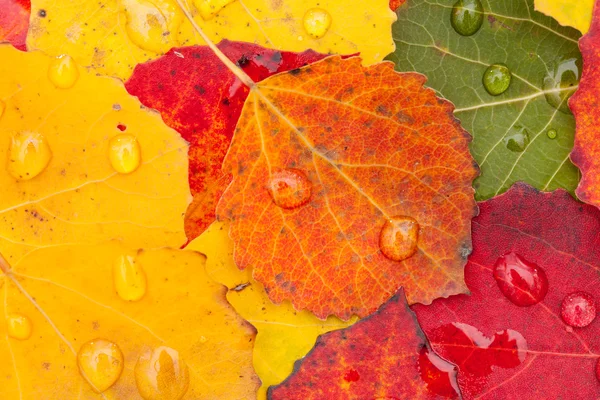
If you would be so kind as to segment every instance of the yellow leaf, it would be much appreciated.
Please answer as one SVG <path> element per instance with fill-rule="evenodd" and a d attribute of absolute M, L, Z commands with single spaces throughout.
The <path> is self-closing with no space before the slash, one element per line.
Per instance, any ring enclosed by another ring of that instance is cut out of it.
<path fill-rule="evenodd" d="M 352 54 L 360 51 L 364 64 L 372 64 L 380 61 L 396 48 L 391 36 L 391 25 L 397 17 L 389 8 L 389 0 L 375 0 L 354 2 L 349 8 L 347 0 L 187 0 L 187 5 L 196 22 L 213 42 L 218 42 L 224 39 L 249 42 L 278 50 L 299 51 L 310 49 L 324 53 Z M 91 66 L 100 73 L 128 79 L 135 65 L 157 57 L 173 47 L 203 44 L 175 0 L 85 0 L 76 2 L 47 0 L 32 0 L 32 13 L 27 44 L 29 49 L 40 49 L 51 55 L 70 54 L 79 64 Z"/>
<path fill-rule="evenodd" d="M 0 99 L 5 108 L 0 120 L 0 251 L 12 265 L 31 252 L 42 248 L 64 244 L 96 244 L 112 239 L 121 239 L 125 245 L 136 248 L 150 248 L 160 246 L 178 247 L 185 242 L 182 218 L 190 199 L 187 177 L 187 144 L 176 132 L 165 125 L 158 114 L 143 108 L 137 100 L 128 95 L 121 82 L 113 78 L 99 77 L 74 63 L 62 60 L 57 79 L 56 61 L 38 52 L 24 53 L 4 44 L 0 49 Z M 120 147 L 110 147 L 113 138 L 121 136 L 132 138 Z M 62 87 L 74 77 L 74 81 L 68 89 L 58 88 L 55 81 Z M 133 149 L 139 147 L 138 160 Z M 120 159 L 124 164 L 113 164 Z"/>
<path fill-rule="evenodd" d="M 114 241 L 100 245 L 66 245 L 46 248 L 30 254 L 10 270 L 0 262 L 3 273 L 0 283 L 0 358 L 0 399 L 55 400 L 88 399 L 135 400 L 142 399 L 138 391 L 143 389 L 146 399 L 172 400 L 185 393 L 184 399 L 222 400 L 254 398 L 259 383 L 252 369 L 252 349 L 256 330 L 237 315 L 225 299 L 226 288 L 210 279 L 204 268 L 205 257 L 193 251 L 164 249 L 145 251 L 134 251 L 118 242 Z M 123 257 L 130 258 L 144 275 L 147 286 L 144 295 L 137 301 L 124 301 L 115 290 L 113 267 Z M 17 326 L 14 321 L 29 321 Z M 105 389 L 101 395 L 96 392 Z"/>
<path fill-rule="evenodd" d="M 565 0 L 535 0 L 535 10 L 543 13 L 557 20 L 561 25 L 574 27 L 584 34 L 589 30 L 591 22 L 594 3 L 594 0 L 583 0 L 579 1 Z"/>
<path fill-rule="evenodd" d="M 235 265 L 233 259 L 233 243 L 228 236 L 229 227 L 221 222 L 215 222 L 203 234 L 188 245 L 187 249 L 199 251 L 207 255 L 207 272 L 212 278 L 228 287 L 227 299 L 241 316 L 258 329 L 254 351 L 254 367 L 262 382 L 258 395 L 258 399 L 266 399 L 266 391 L 269 386 L 279 384 L 292 372 L 294 362 L 306 355 L 314 345 L 317 336 L 330 331 L 348 327 L 358 320 L 355 316 L 345 323 L 334 317 L 330 317 L 324 321 L 317 319 L 311 312 L 294 310 L 293 306 L 287 301 L 276 306 L 270 301 L 261 284 L 253 279 L 251 269 L 240 271 Z"/>

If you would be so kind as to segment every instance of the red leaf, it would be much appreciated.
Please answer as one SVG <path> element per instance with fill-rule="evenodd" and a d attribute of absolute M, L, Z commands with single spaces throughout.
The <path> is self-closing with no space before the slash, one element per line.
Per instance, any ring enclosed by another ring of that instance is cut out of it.
<path fill-rule="evenodd" d="M 26 50 L 26 38 L 29 25 L 30 7 L 31 9 L 30 0 L 0 0 L 0 42 L 8 42 L 17 48 L 24 51 Z M 45 11 L 39 10 L 40 14 Z"/>
<path fill-rule="evenodd" d="M 580 291 L 598 300 L 600 296 L 598 267 L 600 263 L 600 212 L 596 208 L 579 203 L 563 190 L 544 194 L 524 184 L 518 184 L 504 195 L 480 204 L 481 213 L 473 222 L 473 251 L 465 270 L 465 280 L 472 293 L 434 301 L 431 306 L 414 305 L 413 309 L 434 350 L 442 357 L 458 366 L 458 384 L 465 399 L 594 399 L 600 397 L 600 386 L 595 372 L 600 344 L 600 320 L 596 319 L 589 323 L 589 313 L 584 312 L 586 296 L 580 297 Z M 573 327 L 588 323 L 584 328 Z"/>
<path fill-rule="evenodd" d="M 410 309 L 406 303 L 404 293 L 402 290 L 374 314 L 343 330 L 335 331 L 320 336 L 311 352 L 296 364 L 295 372 L 283 383 L 269 390 L 269 399 L 274 400 L 300 399 L 305 400 L 339 400 L 358 399 L 362 400 L 425 399 L 457 398 L 456 390 L 455 371 L 451 365 L 438 358 L 429 350 L 429 346 Z"/>
<path fill-rule="evenodd" d="M 389 2 L 390 8 L 392 11 L 396 11 L 405 1 L 406 0 L 390 0 Z"/>
<path fill-rule="evenodd" d="M 167 125 L 175 129 L 190 143 L 189 158 L 189 179 L 194 201 L 190 206 L 186 218 L 186 233 L 190 241 L 202 233 L 215 219 L 216 203 L 232 178 L 222 173 L 221 166 L 231 141 L 234 129 L 249 91 L 223 64 L 207 46 L 196 46 L 173 49 L 159 59 L 136 66 L 133 74 L 126 84 L 128 92 L 138 97 L 143 104 L 159 111 Z M 232 42 L 224 40 L 218 46 L 228 58 L 237 63 L 253 80 L 257 82 L 277 73 L 295 69 L 326 57 L 310 50 L 302 53 L 281 52 L 267 49 L 252 44 Z"/>

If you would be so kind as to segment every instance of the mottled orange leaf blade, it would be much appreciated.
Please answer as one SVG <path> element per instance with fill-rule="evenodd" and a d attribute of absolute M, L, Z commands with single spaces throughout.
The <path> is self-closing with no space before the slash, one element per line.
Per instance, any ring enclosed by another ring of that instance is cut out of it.
<path fill-rule="evenodd" d="M 232 145 L 222 168 L 235 177 L 217 207 L 218 218 L 232 220 L 230 234 L 236 244 L 235 259 L 239 268 L 254 267 L 254 277 L 262 283 L 275 303 L 290 299 L 297 309 L 308 309 L 321 318 L 334 314 L 346 319 L 353 314 L 365 317 L 392 296 L 400 286 L 404 286 L 410 303 L 418 302 L 429 303 L 435 298 L 464 292 L 463 266 L 470 251 L 470 220 L 476 209 L 471 183 L 478 171 L 468 149 L 470 137 L 453 117 L 451 103 L 437 98 L 432 90 L 423 88 L 424 76 L 412 73 L 401 74 L 394 72 L 391 62 L 363 68 L 359 58 L 330 57 L 307 67 L 274 76 L 257 84 L 250 93 L 239 121 Z M 416 254 L 403 261 L 392 261 L 381 253 L 379 245 L 380 232 L 388 219 L 399 215 L 413 217 L 420 225 Z M 271 180 L 291 172 L 309 181 L 310 191 L 305 188 L 283 199 L 292 209 L 276 206 L 268 189 L 281 184 Z"/>

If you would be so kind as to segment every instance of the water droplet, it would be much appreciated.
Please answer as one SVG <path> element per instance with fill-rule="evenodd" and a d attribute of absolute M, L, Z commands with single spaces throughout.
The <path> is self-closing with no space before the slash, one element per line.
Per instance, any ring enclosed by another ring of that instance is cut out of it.
<path fill-rule="evenodd" d="M 94 391 L 100 393 L 106 390 L 114 384 L 120 376 L 122 372 L 124 363 L 124 358 L 120 349 L 115 343 L 102 339 L 96 339 L 84 344 L 78 352 L 77 357 L 80 373 L 92 387 Z"/>
<path fill-rule="evenodd" d="M 180 357 L 177 351 L 168 347 L 162 346 L 157 348 L 153 351 L 149 349 L 140 356 L 134 370 L 136 382 L 140 395 L 147 400 L 180 400 L 185 394 L 189 385 L 189 373 L 187 365 Z"/>
<path fill-rule="evenodd" d="M 126 15 L 126 30 L 127 34 L 133 43 L 142 49 L 158 53 L 165 53 L 173 47 L 178 46 L 177 34 L 183 21 L 183 14 L 176 4 L 167 0 L 124 0 L 124 11 Z"/>
<path fill-rule="evenodd" d="M 513 303 L 521 307 L 530 306 L 538 303 L 544 299 L 548 290 L 548 281 L 544 270 L 535 264 L 527 261 L 515 253 L 511 252 L 499 258 L 496 262 L 493 274 L 501 292 Z"/>
<path fill-rule="evenodd" d="M 202 18 L 207 21 L 211 19 L 216 15 L 227 5 L 233 2 L 235 0 L 196 0 L 195 3 L 196 6 L 199 10 Z"/>
<path fill-rule="evenodd" d="M 32 325 L 31 321 L 27 316 L 14 313 L 8 315 L 6 320 L 7 324 L 7 331 L 9 336 L 16 339 L 20 340 L 24 340 L 28 339 L 31 335 L 32 331 Z"/>
<path fill-rule="evenodd" d="M 122 174 L 128 174 L 136 170 L 140 164 L 141 160 L 141 152 L 139 144 L 135 136 L 127 134 L 121 134 L 112 138 L 109 143 L 109 159 L 113 168 L 118 172 Z"/>
<path fill-rule="evenodd" d="M 416 252 L 419 228 L 418 222 L 413 218 L 406 216 L 394 216 L 386 221 L 380 233 L 379 245 L 382 252 L 386 257 L 394 261 L 401 261 L 410 257 Z"/>
<path fill-rule="evenodd" d="M 549 129 L 547 133 L 547 137 L 550 139 L 555 139 L 557 136 L 557 131 L 554 129 Z"/>
<path fill-rule="evenodd" d="M 308 203 L 311 197 L 312 188 L 312 184 L 304 172 L 296 169 L 281 169 L 273 172 L 267 188 L 273 200 L 277 206 L 286 209 L 293 209 Z"/>
<path fill-rule="evenodd" d="M 310 8 L 305 14 L 303 20 L 303 25 L 305 30 L 308 34 L 314 38 L 319 39 L 325 36 L 330 27 L 332 22 L 332 18 L 330 14 L 326 10 L 319 8 Z"/>
<path fill-rule="evenodd" d="M 561 316 L 564 322 L 572 327 L 581 328 L 588 326 L 596 318 L 596 305 L 593 296 L 585 292 L 580 291 L 580 292 L 571 293 L 564 298 L 561 308 Z"/>
<path fill-rule="evenodd" d="M 503 93 L 509 88 L 511 81 L 512 76 L 510 70 L 506 65 L 502 64 L 493 64 L 488 67 L 485 72 L 483 76 L 483 84 L 487 92 L 492 95 L 495 96 L 499 95 Z"/>
<path fill-rule="evenodd" d="M 48 71 L 48 77 L 53 84 L 58 88 L 63 89 L 67 89 L 72 87 L 78 79 L 79 75 L 78 67 L 72 58 L 67 55 L 61 55 L 61 56 L 54 58 L 50 63 Z"/>
<path fill-rule="evenodd" d="M 137 301 L 141 299 L 146 292 L 147 281 L 146 280 L 146 276 L 141 266 L 135 262 L 134 257 L 123 255 L 118 257 L 113 266 L 113 281 L 118 295 L 125 301 Z"/>
<path fill-rule="evenodd" d="M 546 91 L 545 96 L 548 103 L 553 107 L 564 113 L 571 113 L 568 104 L 568 100 L 576 90 L 581 76 L 582 66 L 582 61 L 580 53 L 574 55 L 565 57 L 560 59 L 556 62 L 554 67 L 548 75 L 544 78 L 543 87 L 544 91 Z"/>
<path fill-rule="evenodd" d="M 504 142 L 507 148 L 508 149 L 514 152 L 523 152 L 530 142 L 530 138 L 529 131 L 525 128 L 521 126 L 515 126 L 511 129 L 511 133 L 504 138 Z"/>
<path fill-rule="evenodd" d="M 353 369 L 347 370 L 344 375 L 344 380 L 348 382 L 355 382 L 359 380 L 360 379 L 360 375 L 359 374 L 356 370 Z"/>
<path fill-rule="evenodd" d="M 16 180 L 23 181 L 32 179 L 44 171 L 53 156 L 48 143 L 44 136 L 38 133 L 25 131 L 17 133 L 12 137 L 8 152 L 9 160 L 7 168 L 8 171 Z"/>
<path fill-rule="evenodd" d="M 423 345 L 419 354 L 418 367 L 421 377 L 426 384 L 427 389 L 431 392 L 439 396 L 446 398 L 450 398 L 454 399 L 459 397 L 459 392 L 457 380 L 457 371 L 454 365 L 444 360 Z"/>
<path fill-rule="evenodd" d="M 476 33 L 481 28 L 484 18 L 484 10 L 480 0 L 458 0 L 454 5 L 451 12 L 451 24 L 455 31 L 461 35 L 466 36 L 470 36 Z"/>
<path fill-rule="evenodd" d="M 303 41 L 303 36 L 299 35 L 297 38 L 298 41 Z"/>

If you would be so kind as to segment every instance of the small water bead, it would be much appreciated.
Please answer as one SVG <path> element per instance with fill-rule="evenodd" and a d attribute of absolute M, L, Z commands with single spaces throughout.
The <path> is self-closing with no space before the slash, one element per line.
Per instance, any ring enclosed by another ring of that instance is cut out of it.
<path fill-rule="evenodd" d="M 483 76 L 483 83 L 484 87 L 489 94 L 495 96 L 499 95 L 505 92 L 509 87 L 512 79 L 512 75 L 509 69 L 506 65 L 502 64 L 493 64 L 488 67 L 485 72 Z"/>
<path fill-rule="evenodd" d="M 555 139 L 557 136 L 557 131 L 554 129 L 550 129 L 547 133 L 547 137 L 550 139 Z"/>
<path fill-rule="evenodd" d="M 414 219 L 407 216 L 394 216 L 386 221 L 380 233 L 379 244 L 380 249 L 387 258 L 396 261 L 401 261 L 410 257 L 417 251 L 417 245 L 419 229 L 419 223 Z"/>
<path fill-rule="evenodd" d="M 506 136 L 503 141 L 508 149 L 514 152 L 523 152 L 530 142 L 530 138 L 529 131 L 525 128 L 521 126 L 516 126 L 512 128 L 512 133 Z"/>
<path fill-rule="evenodd" d="M 137 388 L 141 396 L 147 400 L 179 400 L 184 396 L 188 389 L 190 380 L 188 367 L 180 357 L 178 352 L 171 348 L 165 346 L 161 346 L 152 351 L 149 349 L 140 356 L 134 370 Z"/>
<path fill-rule="evenodd" d="M 360 379 L 360 375 L 357 370 L 351 369 L 347 371 L 346 371 L 344 375 L 344 380 L 347 382 L 356 382 Z"/>
<path fill-rule="evenodd" d="M 194 3 L 200 12 L 202 18 L 207 21 L 211 19 L 216 15 L 226 6 L 236 0 L 196 0 Z"/>
<path fill-rule="evenodd" d="M 31 335 L 32 331 L 32 325 L 31 321 L 27 316 L 14 313 L 12 313 L 7 316 L 6 322 L 7 324 L 7 331 L 9 336 L 15 339 L 22 340 L 28 339 Z"/>
<path fill-rule="evenodd" d="M 545 97 L 548 103 L 553 107 L 564 113 L 571 113 L 568 104 L 568 100 L 575 93 L 581 77 L 582 65 L 581 55 L 575 53 L 575 55 L 562 58 L 555 65 L 554 69 L 544 78 L 543 87 L 545 92 Z"/>
<path fill-rule="evenodd" d="M 113 385 L 118 379 L 122 372 L 124 364 L 124 358 L 120 349 L 115 343 L 102 339 L 95 339 L 84 344 L 79 351 L 77 355 L 78 366 L 81 374 L 97 393 L 103 392 Z"/>
<path fill-rule="evenodd" d="M 482 26 L 484 18 L 484 10 L 480 0 L 458 0 L 454 5 L 451 12 L 451 22 L 452 26 L 456 32 L 463 36 L 470 36 L 476 33 Z"/>
<path fill-rule="evenodd" d="M 544 299 L 548 290 L 548 280 L 546 274 L 542 268 L 520 257 L 517 253 L 511 252 L 501 257 L 496 261 L 493 274 L 500 291 L 513 303 L 518 306 L 524 307 L 533 305 L 538 303 Z"/>
<path fill-rule="evenodd" d="M 134 171 L 139 167 L 141 160 L 141 152 L 139 144 L 135 136 L 128 134 L 121 134 L 112 138 L 109 142 L 109 159 L 113 168 L 118 172 L 122 174 L 128 174 Z"/>
<path fill-rule="evenodd" d="M 26 131 L 17 133 L 12 138 L 9 146 L 7 171 L 15 178 L 20 181 L 26 181 L 34 178 L 44 171 L 52 158 L 52 152 L 46 138 L 40 133 Z"/>
<path fill-rule="evenodd" d="M 561 306 L 561 317 L 565 323 L 573 327 L 582 328 L 587 326 L 592 323 L 596 316 L 596 306 L 593 296 L 585 292 L 580 291 L 567 295 L 564 299 Z"/>
<path fill-rule="evenodd" d="M 180 27 L 183 22 L 184 17 L 176 2 L 172 2 L 167 0 L 124 0 L 124 4 L 126 17 L 126 30 L 127 34 L 133 43 L 140 48 L 146 50 L 156 53 L 165 53 L 170 49 L 179 45 L 176 37 Z"/>
<path fill-rule="evenodd" d="M 305 14 L 303 20 L 303 25 L 305 30 L 308 34 L 314 38 L 319 39 L 325 36 L 330 27 L 332 22 L 332 18 L 330 14 L 326 10 L 319 8 L 310 8 Z"/>
<path fill-rule="evenodd" d="M 304 172 L 296 169 L 281 169 L 273 172 L 268 184 L 267 188 L 273 200 L 277 206 L 286 209 L 293 209 L 308 203 L 311 197 L 312 191 L 312 184 Z"/>
<path fill-rule="evenodd" d="M 48 78 L 57 88 L 66 89 L 73 87 L 79 77 L 79 73 L 78 68 L 74 60 L 69 55 L 61 55 L 61 56 L 54 58 L 50 63 L 48 71 Z"/>
<path fill-rule="evenodd" d="M 134 258 L 130 256 L 123 255 L 118 257 L 113 266 L 113 280 L 117 294 L 125 301 L 138 301 L 145 295 L 147 286 L 146 276 L 140 264 L 136 262 Z"/>

